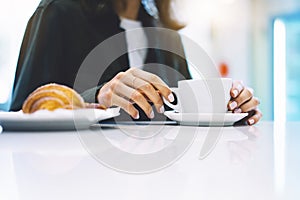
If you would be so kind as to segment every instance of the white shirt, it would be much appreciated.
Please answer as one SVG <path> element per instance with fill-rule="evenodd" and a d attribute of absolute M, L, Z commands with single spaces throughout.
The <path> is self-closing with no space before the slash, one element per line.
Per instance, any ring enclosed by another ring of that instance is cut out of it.
<path fill-rule="evenodd" d="M 147 38 L 145 32 L 142 28 L 142 23 L 139 21 L 132 20 L 125 18 L 120 18 L 121 22 L 120 23 L 120 27 L 124 29 L 125 31 L 127 45 L 129 61 L 130 67 L 133 67 L 142 68 L 144 64 L 146 57 L 147 53 L 147 49 L 136 49 L 137 46 L 142 46 L 146 47 L 148 43 Z"/>

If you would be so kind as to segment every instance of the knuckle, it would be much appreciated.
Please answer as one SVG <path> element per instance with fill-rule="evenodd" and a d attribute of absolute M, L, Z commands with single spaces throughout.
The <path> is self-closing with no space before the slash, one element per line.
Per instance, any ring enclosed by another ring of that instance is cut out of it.
<path fill-rule="evenodd" d="M 142 88 L 146 91 L 151 91 L 153 88 L 151 84 L 149 83 L 147 83 L 143 85 Z"/>
<path fill-rule="evenodd" d="M 253 96 L 254 92 L 254 90 L 252 88 L 248 87 L 247 89 L 251 96 Z"/>
<path fill-rule="evenodd" d="M 111 106 L 112 102 L 112 98 L 113 94 L 110 90 L 106 91 L 105 91 L 103 95 L 104 96 L 99 97 L 102 99 L 100 100 L 99 101 L 99 102 L 104 103 L 107 107 Z"/>
<path fill-rule="evenodd" d="M 110 86 L 110 91 L 114 90 L 119 84 L 119 79 L 115 79 L 117 80 L 112 80 Z"/>
<path fill-rule="evenodd" d="M 249 90 L 247 90 L 246 97 L 250 98 L 249 99 L 253 98 L 253 93 Z"/>
<path fill-rule="evenodd" d="M 150 80 L 153 82 L 158 82 L 159 79 L 156 75 L 152 74 L 150 76 Z"/>
<path fill-rule="evenodd" d="M 119 80 L 123 78 L 125 74 L 124 72 L 120 72 L 114 77 L 118 80 Z"/>
<path fill-rule="evenodd" d="M 236 104 L 239 104 L 243 102 L 245 98 L 245 95 L 242 94 L 240 95 L 236 98 L 233 100 L 238 103 Z M 231 103 L 231 102 L 230 101 L 230 103 Z"/>
<path fill-rule="evenodd" d="M 131 95 L 131 99 L 135 101 L 138 101 L 143 98 L 143 95 L 137 91 L 135 92 Z"/>
<path fill-rule="evenodd" d="M 245 88 L 244 92 L 243 93 L 242 98 L 246 98 L 250 99 L 254 96 L 253 95 L 250 89 L 249 88 Z"/>
<path fill-rule="evenodd" d="M 137 69 L 133 67 L 127 70 L 127 72 L 131 74 L 134 74 L 135 73 Z"/>
<path fill-rule="evenodd" d="M 105 93 L 105 100 L 106 98 L 109 102 L 111 100 L 113 95 L 113 91 L 110 89 L 111 90 L 107 90 Z"/>

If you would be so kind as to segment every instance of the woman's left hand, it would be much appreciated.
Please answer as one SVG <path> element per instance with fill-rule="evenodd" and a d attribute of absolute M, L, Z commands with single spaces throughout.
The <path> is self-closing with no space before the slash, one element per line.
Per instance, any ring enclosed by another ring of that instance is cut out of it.
<path fill-rule="evenodd" d="M 249 114 L 244 120 L 248 125 L 252 125 L 256 123 L 261 119 L 262 115 L 261 111 L 257 108 L 260 103 L 259 99 L 253 96 L 253 89 L 251 88 L 245 87 L 241 81 L 234 81 L 230 93 L 231 97 L 232 97 L 228 104 L 228 109 L 236 113 L 248 112 Z"/>

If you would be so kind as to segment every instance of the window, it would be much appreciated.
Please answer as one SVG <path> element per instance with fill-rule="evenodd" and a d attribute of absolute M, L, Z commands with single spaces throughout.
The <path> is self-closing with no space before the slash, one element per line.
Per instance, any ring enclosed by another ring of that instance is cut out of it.
<path fill-rule="evenodd" d="M 28 21 L 30 17 L 33 13 L 40 1 L 41 0 L 25 0 L 27 1 L 19 0 L 1 1 L 0 14 L 0 25 L 1 29 L 0 34 L 0 87 L 1 85 L 0 94 L 0 109 L 6 110 L 8 106 L 12 89 L 15 71 L 19 52 L 24 32 Z"/>

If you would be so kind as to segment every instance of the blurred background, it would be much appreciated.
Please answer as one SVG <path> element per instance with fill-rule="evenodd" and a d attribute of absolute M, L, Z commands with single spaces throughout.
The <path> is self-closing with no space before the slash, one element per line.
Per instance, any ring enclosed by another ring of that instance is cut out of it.
<path fill-rule="evenodd" d="M 300 0 L 174 0 L 174 7 L 179 12 L 173 13 L 188 25 L 180 32 L 198 43 L 213 59 L 224 77 L 231 77 L 237 80 L 241 80 L 255 90 L 255 96 L 259 97 L 261 101 L 260 108 L 264 115 L 263 120 L 295 121 L 300 119 L 300 70 L 300 27 Z M 27 22 L 41 0 L 13 0 L 7 1 L 1 0 L 0 15 L 0 98 L 0 110 L 7 110 L 10 102 L 12 86 L 20 47 Z"/>

